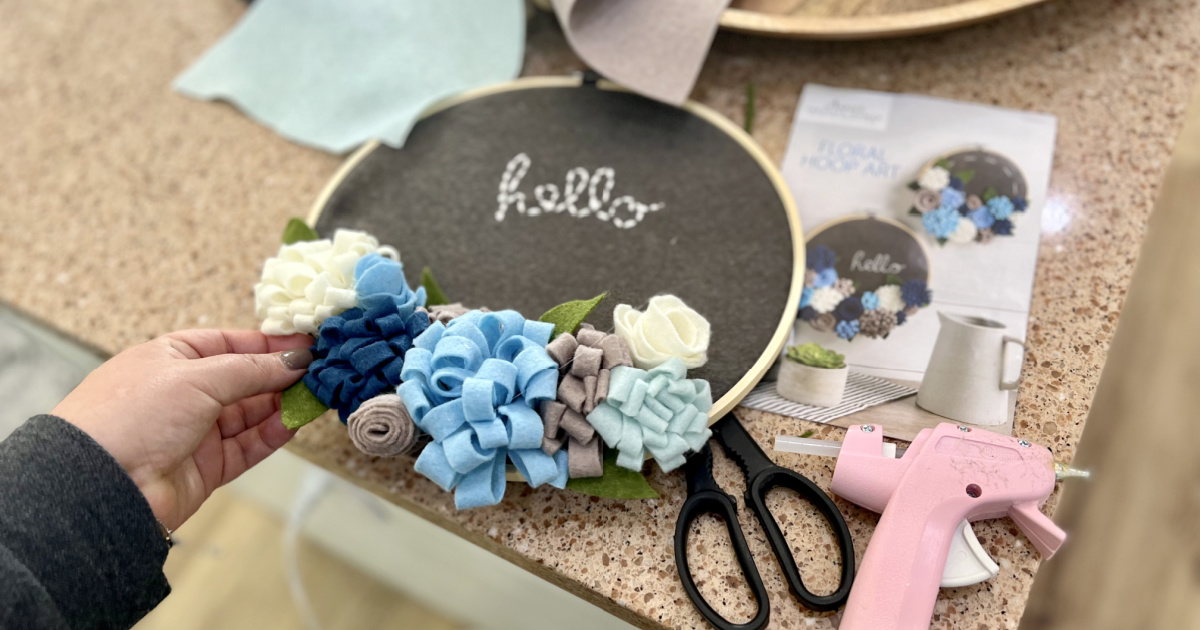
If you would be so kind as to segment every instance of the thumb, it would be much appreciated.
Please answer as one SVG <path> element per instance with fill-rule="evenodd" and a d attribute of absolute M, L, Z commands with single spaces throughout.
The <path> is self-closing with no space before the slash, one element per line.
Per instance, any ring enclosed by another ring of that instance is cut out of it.
<path fill-rule="evenodd" d="M 294 349 L 278 353 L 266 354 L 226 354 L 197 359 L 188 362 L 189 369 L 194 371 L 194 384 L 223 405 L 230 405 L 250 396 L 281 391 L 300 380 L 312 359 L 309 349 Z"/>

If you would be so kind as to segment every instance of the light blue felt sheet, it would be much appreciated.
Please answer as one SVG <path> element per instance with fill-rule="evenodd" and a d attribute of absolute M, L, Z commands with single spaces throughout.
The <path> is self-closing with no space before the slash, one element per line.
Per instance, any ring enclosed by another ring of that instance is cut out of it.
<path fill-rule="evenodd" d="M 524 48 L 525 10 L 521 0 L 256 0 L 235 27 L 174 81 L 175 90 L 197 99 L 226 99 L 247 115 L 293 141 L 334 153 L 343 153 L 375 137 L 394 147 L 401 147 L 417 117 L 430 103 L 465 90 L 514 78 L 520 73 Z"/>

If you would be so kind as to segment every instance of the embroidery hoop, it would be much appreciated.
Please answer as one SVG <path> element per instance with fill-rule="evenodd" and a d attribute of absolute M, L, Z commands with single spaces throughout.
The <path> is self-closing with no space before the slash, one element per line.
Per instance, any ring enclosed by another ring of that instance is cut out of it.
<path fill-rule="evenodd" d="M 879 215 L 874 212 L 868 211 L 847 215 L 827 222 L 816 228 L 807 236 L 806 247 L 819 235 L 836 226 L 851 222 L 864 221 L 877 221 L 896 228 L 907 235 L 918 247 L 925 261 L 926 271 L 924 281 L 927 285 L 932 284 L 933 272 L 931 253 L 925 241 L 910 227 L 904 223 L 891 217 Z M 859 287 L 858 291 L 870 291 L 879 287 Z M 797 312 L 796 323 L 801 322 Z M 807 260 L 804 265 L 807 272 Z"/>
<path fill-rule="evenodd" d="M 690 100 L 681 105 L 681 109 L 707 122 L 734 141 L 751 157 L 767 178 L 786 214 L 792 243 L 792 272 L 785 306 L 768 344 L 753 364 L 725 393 L 715 400 L 708 419 L 710 425 L 734 408 L 768 372 L 788 340 L 797 310 L 804 282 L 805 241 L 795 203 L 779 170 L 756 142 L 740 127 L 711 108 Z M 421 116 L 418 122 L 460 104 L 507 92 L 553 88 L 580 88 L 587 82 L 580 76 L 559 77 L 528 77 L 468 91 L 432 105 Z M 355 169 L 375 152 L 387 147 L 377 140 L 372 140 L 361 147 L 345 160 L 315 200 L 305 220 L 311 227 L 316 225 L 335 194 Z M 596 89 L 624 93 L 629 91 L 611 82 L 602 79 L 593 83 Z M 514 476 L 510 471 L 509 480 L 521 480 L 521 476 Z M 565 300 L 579 296 L 563 296 Z M 403 252 L 403 242 L 398 245 Z"/>
<path fill-rule="evenodd" d="M 945 151 L 928 160 L 917 169 L 913 177 L 913 181 L 917 180 L 940 160 L 964 153 L 976 152 L 988 154 L 999 158 L 1012 165 L 1017 177 L 1012 179 L 1014 184 L 1019 181 L 1023 187 L 1021 194 L 1028 202 L 1029 194 L 1028 179 L 1018 163 L 1006 154 L 988 148 L 981 144 L 961 146 L 957 148 Z M 925 233 L 923 229 L 919 232 L 922 242 L 926 238 L 934 238 L 932 234 Z M 909 219 L 920 223 L 920 217 L 911 217 L 906 209 L 902 215 Z M 1012 196 L 1018 195 L 1017 190 L 1011 191 L 997 191 Z"/>

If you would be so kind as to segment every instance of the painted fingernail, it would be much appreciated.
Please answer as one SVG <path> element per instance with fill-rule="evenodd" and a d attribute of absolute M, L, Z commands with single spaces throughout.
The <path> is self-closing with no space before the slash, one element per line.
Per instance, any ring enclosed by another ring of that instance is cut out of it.
<path fill-rule="evenodd" d="M 281 353 L 280 358 L 282 362 L 287 368 L 295 370 L 302 369 L 306 369 L 314 359 L 309 349 L 295 349 Z"/>

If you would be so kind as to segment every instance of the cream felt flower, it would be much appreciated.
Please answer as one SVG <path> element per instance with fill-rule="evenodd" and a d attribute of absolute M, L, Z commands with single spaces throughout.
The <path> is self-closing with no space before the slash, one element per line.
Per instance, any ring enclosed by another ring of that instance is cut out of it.
<path fill-rule="evenodd" d="M 949 235 L 948 240 L 959 243 L 968 243 L 974 241 L 978 233 L 978 229 L 972 221 L 960 220 L 956 229 Z"/>
<path fill-rule="evenodd" d="M 819 314 L 832 312 L 834 309 L 846 296 L 833 287 L 823 287 L 814 291 L 809 305 Z"/>
<path fill-rule="evenodd" d="M 897 312 L 905 310 L 906 304 L 903 299 L 899 285 L 885 285 L 875 290 L 875 293 L 879 300 L 879 304 L 878 309 L 893 312 Z"/>
<path fill-rule="evenodd" d="M 939 191 L 949 185 L 950 181 L 950 174 L 948 170 L 942 167 L 934 166 L 922 173 L 917 182 L 920 187 L 931 190 Z"/>
<path fill-rule="evenodd" d="M 634 365 L 641 369 L 652 369 L 661 365 L 673 357 L 678 357 L 686 368 L 693 369 L 702 366 L 707 360 L 707 351 L 710 339 L 710 323 L 673 294 L 652 297 L 645 312 L 641 312 L 626 304 L 617 305 L 613 315 L 616 334 L 627 342 L 631 350 Z"/>
<path fill-rule="evenodd" d="M 265 261 L 260 281 L 254 288 L 257 316 L 263 320 L 261 331 L 269 335 L 286 335 L 298 332 L 313 334 L 324 319 L 358 305 L 354 286 L 354 272 L 356 264 L 365 255 L 377 252 L 391 258 L 399 258 L 393 248 L 380 246 L 374 237 L 364 232 L 338 229 L 332 240 L 303 241 L 281 246 L 277 255 Z"/>

